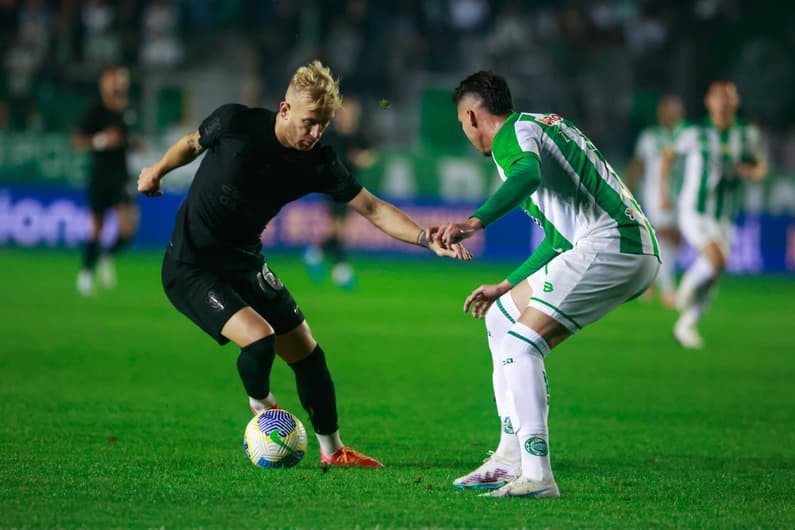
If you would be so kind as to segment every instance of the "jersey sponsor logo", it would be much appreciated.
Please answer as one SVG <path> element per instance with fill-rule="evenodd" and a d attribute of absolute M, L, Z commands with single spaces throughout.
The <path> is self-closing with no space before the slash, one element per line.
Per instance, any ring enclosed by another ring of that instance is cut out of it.
<path fill-rule="evenodd" d="M 548 456 L 548 445 L 545 439 L 535 436 L 527 440 L 524 445 L 525 450 L 529 453 L 536 456 Z"/>
<path fill-rule="evenodd" d="M 563 118 L 557 114 L 551 113 L 552 114 L 547 114 L 543 116 L 536 116 L 535 119 L 540 122 L 548 126 L 551 126 L 563 120 Z"/>
<path fill-rule="evenodd" d="M 545 280 L 543 287 L 543 292 L 553 292 L 554 290 L 554 288 L 551 282 L 546 282 Z"/>

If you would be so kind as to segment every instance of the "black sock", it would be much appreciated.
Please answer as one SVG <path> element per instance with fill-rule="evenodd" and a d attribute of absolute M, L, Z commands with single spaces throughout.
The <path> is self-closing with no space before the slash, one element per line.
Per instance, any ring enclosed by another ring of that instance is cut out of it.
<path fill-rule="evenodd" d="M 114 243 L 108 251 L 111 256 L 116 256 L 118 253 L 129 245 L 132 239 L 131 237 L 118 236 Z"/>
<path fill-rule="evenodd" d="M 244 386 L 249 396 L 256 399 L 263 399 L 269 395 L 269 378 L 275 355 L 275 335 L 270 335 L 243 347 L 237 360 L 237 367 Z"/>
<path fill-rule="evenodd" d="M 301 404 L 309 414 L 314 431 L 318 434 L 332 434 L 338 430 L 338 419 L 334 386 L 331 376 L 326 363 L 324 351 L 318 345 L 309 356 L 296 363 L 290 365 L 295 373 L 297 390 Z"/>
<path fill-rule="evenodd" d="M 330 258 L 331 262 L 335 264 L 347 261 L 347 257 L 346 252 L 340 240 L 337 236 L 332 235 L 322 245 L 323 252 Z"/>
<path fill-rule="evenodd" d="M 90 270 L 94 269 L 99 258 L 100 252 L 100 245 L 99 241 L 92 241 L 90 240 L 86 242 L 83 251 L 83 257 L 82 264 L 84 269 Z"/>

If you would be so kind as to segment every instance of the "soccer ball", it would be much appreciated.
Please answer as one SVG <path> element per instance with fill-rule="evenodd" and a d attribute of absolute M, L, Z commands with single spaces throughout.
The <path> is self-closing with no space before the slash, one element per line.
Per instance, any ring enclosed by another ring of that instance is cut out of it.
<path fill-rule="evenodd" d="M 284 409 L 269 409 L 255 416 L 247 425 L 243 439 L 243 444 L 246 454 L 254 465 L 265 468 L 292 467 L 298 464 L 304 456 L 307 446 L 307 435 L 303 425 L 299 419 Z"/>

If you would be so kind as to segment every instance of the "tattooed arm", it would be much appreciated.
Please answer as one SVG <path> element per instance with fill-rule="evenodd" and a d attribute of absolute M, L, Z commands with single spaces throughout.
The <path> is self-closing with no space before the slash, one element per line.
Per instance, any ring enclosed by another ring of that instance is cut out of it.
<path fill-rule="evenodd" d="M 159 183 L 168 172 L 191 162 L 205 150 L 199 142 L 199 131 L 196 130 L 182 137 L 168 149 L 161 159 L 151 166 L 142 169 L 138 178 L 138 191 L 151 197 L 162 195 Z"/>

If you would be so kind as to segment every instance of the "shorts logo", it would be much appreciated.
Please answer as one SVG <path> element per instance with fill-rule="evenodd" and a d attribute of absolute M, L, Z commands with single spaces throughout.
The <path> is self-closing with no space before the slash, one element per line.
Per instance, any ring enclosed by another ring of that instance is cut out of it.
<path fill-rule="evenodd" d="M 527 452 L 533 455 L 538 456 L 548 456 L 548 449 L 547 442 L 543 438 L 537 437 L 532 437 L 525 442 L 524 447 Z"/>
<path fill-rule="evenodd" d="M 515 434 L 510 417 L 506 416 L 503 421 L 503 432 L 507 434 Z"/>
<path fill-rule="evenodd" d="M 512 358 L 507 358 L 502 360 L 502 364 L 503 366 L 514 363 L 514 359 Z"/>
<path fill-rule="evenodd" d="M 219 311 L 219 312 L 224 310 L 223 298 L 220 294 L 210 290 L 208 293 L 208 302 L 211 308 L 215 311 Z"/>
<path fill-rule="evenodd" d="M 544 282 L 543 288 L 543 292 L 553 292 L 554 289 L 552 284 L 549 282 Z"/>

